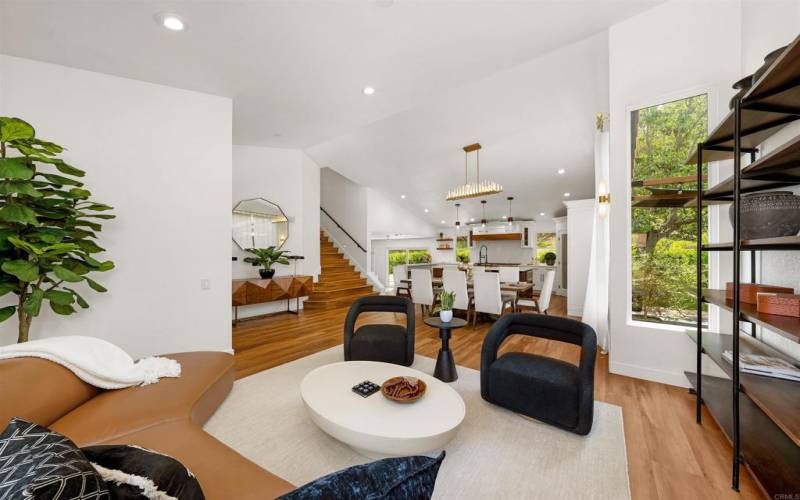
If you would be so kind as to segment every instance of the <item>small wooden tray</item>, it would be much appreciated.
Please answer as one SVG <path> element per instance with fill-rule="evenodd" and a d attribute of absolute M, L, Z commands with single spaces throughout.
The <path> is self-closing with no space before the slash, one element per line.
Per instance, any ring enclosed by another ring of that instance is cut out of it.
<path fill-rule="evenodd" d="M 417 379 L 418 389 L 416 393 L 398 396 L 399 395 L 392 395 L 392 390 L 396 385 L 401 383 L 406 377 L 399 376 L 397 377 L 392 377 L 384 382 L 381 387 L 381 392 L 386 398 L 399 403 L 412 403 L 418 400 L 425 395 L 427 388 L 426 384 L 422 379 Z"/>

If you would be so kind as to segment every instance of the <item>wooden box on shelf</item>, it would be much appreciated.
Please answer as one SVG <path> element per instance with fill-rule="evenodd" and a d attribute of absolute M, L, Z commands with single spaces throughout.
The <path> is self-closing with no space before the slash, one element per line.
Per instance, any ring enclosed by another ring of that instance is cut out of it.
<path fill-rule="evenodd" d="M 740 302 L 756 305 L 757 303 L 757 293 L 775 293 L 790 294 L 794 293 L 794 289 L 785 287 L 751 283 L 740 283 Z M 729 282 L 726 285 L 726 289 L 725 296 L 726 300 L 733 300 L 733 283 Z"/>
<path fill-rule="evenodd" d="M 794 317 L 800 317 L 800 295 L 796 295 L 788 293 L 762 293 L 757 293 L 757 311 L 760 313 Z"/>

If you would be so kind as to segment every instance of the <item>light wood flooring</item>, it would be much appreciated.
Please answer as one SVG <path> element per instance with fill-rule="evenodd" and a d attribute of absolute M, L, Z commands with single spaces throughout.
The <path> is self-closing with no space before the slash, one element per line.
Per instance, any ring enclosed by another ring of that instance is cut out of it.
<path fill-rule="evenodd" d="M 595 382 L 595 399 L 622 407 L 632 494 L 634 499 L 749 499 L 762 497 L 751 477 L 742 469 L 740 494 L 730 489 L 731 447 L 706 410 L 702 427 L 696 424 L 694 418 L 694 397 L 685 389 L 608 373 L 608 356 L 598 353 Z M 341 308 L 323 311 L 304 311 L 297 315 L 282 314 L 240 322 L 233 330 L 233 344 L 239 378 L 300 358 L 342 343 L 344 318 L 348 309 Z M 453 331 L 451 346 L 458 365 L 479 369 L 482 340 L 491 323 L 480 321 L 474 330 L 471 326 Z M 500 351 L 522 351 L 546 355 L 577 363 L 578 346 L 520 336 L 514 336 L 505 342 Z M 429 327 L 422 322 L 417 308 L 416 329 L 416 353 L 435 358 L 440 345 L 438 330 Z M 387 313 L 369 313 L 361 316 L 358 324 L 404 322 L 404 315 Z M 554 296 L 549 313 L 565 315 L 565 298 Z"/>

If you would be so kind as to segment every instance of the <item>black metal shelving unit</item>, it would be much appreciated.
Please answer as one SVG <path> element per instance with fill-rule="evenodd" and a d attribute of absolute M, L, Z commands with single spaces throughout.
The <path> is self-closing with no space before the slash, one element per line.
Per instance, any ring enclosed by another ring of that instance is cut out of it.
<path fill-rule="evenodd" d="M 757 159 L 759 145 L 791 122 L 800 119 L 800 36 L 774 62 L 744 96 L 734 101 L 734 107 L 686 162 L 697 165 L 697 198 L 686 205 L 697 208 L 697 298 L 697 323 L 692 338 L 697 344 L 696 372 L 685 372 L 696 393 L 696 420 L 702 423 L 702 406 L 705 405 L 732 445 L 732 487 L 738 491 L 740 465 L 746 466 L 767 497 L 800 493 L 800 382 L 796 382 L 742 373 L 739 366 L 739 353 L 753 353 L 781 357 L 782 355 L 756 337 L 756 325 L 770 330 L 792 341 L 800 343 L 800 319 L 759 313 L 753 305 L 740 303 L 741 265 L 742 252 L 748 252 L 751 262 L 749 279 L 754 282 L 756 252 L 778 250 L 800 250 L 800 236 L 750 240 L 740 239 L 741 195 L 748 193 L 800 185 L 800 135 L 770 153 Z M 703 252 L 724 252 L 733 252 L 733 299 L 727 301 L 724 290 L 703 290 Z M 733 203 L 733 242 L 702 244 L 702 207 L 719 203 Z M 703 331 L 702 318 L 703 303 L 716 305 L 732 313 L 733 326 L 731 335 Z M 713 187 L 703 190 L 703 165 L 707 162 L 733 159 L 733 175 Z M 703 353 L 719 366 L 731 379 L 703 375 L 702 369 Z M 726 350 L 733 350 L 732 362 L 728 362 L 721 354 Z M 752 323 L 751 333 L 742 332 L 741 323 Z M 742 167 L 742 157 L 749 157 L 749 163 Z"/>

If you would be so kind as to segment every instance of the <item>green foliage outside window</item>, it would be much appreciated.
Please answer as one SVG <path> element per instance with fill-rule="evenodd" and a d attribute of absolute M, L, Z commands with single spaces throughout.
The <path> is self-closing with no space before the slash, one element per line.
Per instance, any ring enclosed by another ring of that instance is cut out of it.
<path fill-rule="evenodd" d="M 467 237 L 463 236 L 458 236 L 456 244 L 456 258 L 457 262 L 468 263 L 470 262 L 470 257 L 471 253 L 470 249 L 468 245 Z"/>
<path fill-rule="evenodd" d="M 695 209 L 669 207 L 665 208 L 632 208 L 632 308 L 634 318 L 639 320 L 674 323 L 694 322 L 696 313 L 696 242 L 697 226 Z M 696 175 L 696 166 L 683 164 L 691 152 L 707 135 L 707 95 L 693 97 L 638 110 L 631 112 L 632 177 L 634 181 Z M 697 186 L 696 182 L 657 186 L 658 189 L 695 191 Z M 659 193 L 640 187 L 631 189 L 634 197 Z M 707 236 L 707 212 L 704 208 L 703 238 Z"/>
<path fill-rule="evenodd" d="M 545 263 L 545 255 L 549 253 L 556 253 L 556 233 L 537 233 L 536 250 L 536 262 Z"/>
<path fill-rule="evenodd" d="M 427 249 L 402 249 L 398 250 L 389 250 L 389 274 L 393 273 L 393 269 L 395 265 L 428 263 L 432 261 L 430 253 Z"/>

